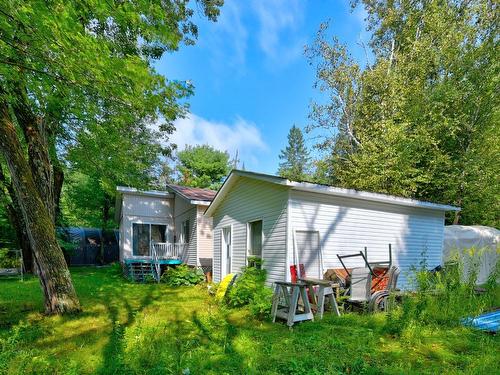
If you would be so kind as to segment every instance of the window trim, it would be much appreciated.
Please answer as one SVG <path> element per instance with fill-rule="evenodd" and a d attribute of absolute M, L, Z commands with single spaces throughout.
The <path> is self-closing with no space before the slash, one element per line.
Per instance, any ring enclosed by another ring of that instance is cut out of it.
<path fill-rule="evenodd" d="M 131 257 L 134 258 L 140 259 L 149 258 L 151 257 L 151 225 L 162 225 L 166 227 L 165 230 L 165 237 L 167 240 L 167 233 L 169 229 L 169 223 L 163 222 L 164 223 L 156 222 L 144 221 L 138 220 L 134 220 L 136 221 L 131 221 L 130 227 L 131 229 L 131 244 L 132 242 L 131 251 Z M 149 251 L 149 255 L 135 255 L 134 252 L 134 232 L 133 228 L 134 224 L 148 225 L 150 226 L 149 235 L 149 243 L 150 247 Z"/>
<path fill-rule="evenodd" d="M 264 244 L 265 240 L 264 233 L 264 219 L 261 217 L 257 217 L 259 218 L 252 219 L 246 222 L 246 249 L 245 253 L 246 255 L 245 264 L 249 263 L 248 262 L 248 257 L 252 255 L 249 254 L 251 238 L 250 237 L 250 225 L 255 222 L 261 221 L 262 222 L 261 231 L 261 254 L 260 259 L 264 259 Z"/>
<path fill-rule="evenodd" d="M 188 244 L 190 243 L 191 225 L 190 218 L 184 219 L 186 220 L 181 221 L 181 242 L 179 243 Z M 188 234 L 187 238 L 186 240 L 185 225 L 187 222 L 187 226 Z"/>
<path fill-rule="evenodd" d="M 223 226 L 220 230 L 221 239 L 220 244 L 221 244 L 220 248 L 221 262 L 221 279 L 227 275 L 227 256 L 223 262 L 223 254 L 224 235 L 224 229 L 229 228 L 230 228 L 231 253 L 231 261 L 230 263 L 231 273 L 234 273 L 233 267 L 234 249 L 233 237 L 234 235 L 233 229 L 233 225 L 231 222 L 231 224 Z M 225 267 L 222 266 L 224 265 Z"/>

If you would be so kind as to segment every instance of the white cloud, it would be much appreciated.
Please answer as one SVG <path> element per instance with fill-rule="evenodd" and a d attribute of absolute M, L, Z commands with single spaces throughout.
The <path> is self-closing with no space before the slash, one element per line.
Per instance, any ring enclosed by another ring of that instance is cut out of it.
<path fill-rule="evenodd" d="M 186 118 L 180 119 L 175 122 L 176 130 L 170 138 L 171 142 L 177 144 L 179 150 L 184 149 L 186 145 L 194 145 L 207 144 L 217 149 L 228 151 L 233 158 L 237 150 L 238 152 L 240 161 L 245 163 L 246 167 L 257 167 L 260 154 L 268 152 L 268 147 L 262 138 L 262 134 L 255 124 L 239 117 L 232 123 L 227 123 L 208 120 L 190 113 Z"/>
<path fill-rule="evenodd" d="M 301 54 L 305 39 L 296 35 L 296 33 L 303 21 L 304 15 L 303 4 L 298 0 L 270 0 L 266 1 L 256 0 L 253 3 L 253 8 L 258 18 L 260 29 L 258 33 L 259 45 L 268 58 L 274 62 L 286 63 L 300 56 Z"/>
<path fill-rule="evenodd" d="M 216 68 L 226 69 L 227 66 L 239 71 L 244 67 L 246 59 L 247 44 L 248 38 L 248 32 L 242 20 L 242 11 L 237 2 L 231 1 L 224 4 L 218 22 L 210 24 L 210 32 L 207 38 L 208 42 L 207 46 L 212 52 L 212 64 Z"/>

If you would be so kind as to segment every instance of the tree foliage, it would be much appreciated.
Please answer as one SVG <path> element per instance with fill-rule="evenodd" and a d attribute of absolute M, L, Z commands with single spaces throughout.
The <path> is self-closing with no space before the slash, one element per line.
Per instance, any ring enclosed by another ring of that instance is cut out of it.
<path fill-rule="evenodd" d="M 102 132 L 111 124 L 131 124 L 132 129 L 161 119 L 160 129 L 167 137 L 173 130 L 173 121 L 185 113 L 185 105 L 178 100 L 191 93 L 191 88 L 182 83 L 168 79 L 155 70 L 154 62 L 165 53 L 177 50 L 182 42 L 192 44 L 197 33 L 196 25 L 191 21 L 194 11 L 188 0 L 152 1 L 148 2 L 84 1 L 3 0 L 0 9 L 0 151 L 8 167 L 12 186 L 33 249 L 48 313 L 59 313 L 78 310 L 79 306 L 69 274 L 55 237 L 55 221 L 62 179 L 61 166 L 58 153 L 62 142 L 71 141 L 87 133 Z M 209 19 L 216 20 L 222 1 L 200 0 L 195 3 Z"/>
<path fill-rule="evenodd" d="M 229 154 L 227 152 L 218 150 L 208 145 L 188 146 L 185 149 L 177 153 L 178 164 L 177 169 L 180 175 L 178 182 L 183 185 L 188 186 L 204 188 L 208 188 L 216 190 L 222 185 L 223 179 L 227 176 L 231 169 L 231 163 Z"/>
<path fill-rule="evenodd" d="M 494 4 L 487 0 L 463 1 L 392 1 L 367 0 L 356 2 L 364 6 L 368 14 L 368 28 L 373 34 L 370 45 L 374 62 L 363 68 L 353 60 L 346 48 L 335 39 L 328 41 L 325 26 L 321 27 L 317 40 L 307 51 L 311 63 L 317 70 L 317 87 L 329 97 L 324 103 L 315 103 L 311 109 L 311 131 L 322 129 L 325 139 L 316 146 L 325 151 L 326 178 L 342 186 L 454 204 L 463 207 L 462 213 L 450 219 L 456 223 L 499 226 L 498 215 L 500 190 L 499 177 L 500 133 L 498 84 L 499 80 L 498 13 Z"/>
<path fill-rule="evenodd" d="M 309 152 L 306 147 L 301 129 L 294 125 L 293 125 L 288 134 L 288 143 L 285 149 L 281 150 L 279 157 L 281 161 L 279 165 L 278 173 L 280 176 L 291 180 L 300 181 L 306 180 L 310 172 L 310 161 Z"/>
<path fill-rule="evenodd" d="M 141 189 L 149 189 L 156 180 L 163 148 L 158 141 L 160 135 L 145 124 L 140 124 L 121 122 L 116 119 L 108 119 L 103 126 L 99 124 L 92 124 L 87 127 L 87 131 L 79 133 L 74 141 L 65 145 L 64 159 L 67 163 L 66 176 L 66 182 L 63 190 L 62 203 L 63 214 L 66 224 L 71 225 L 104 228 L 112 228 L 116 226 L 114 219 L 114 204 L 116 192 L 116 185 L 131 186 Z"/>

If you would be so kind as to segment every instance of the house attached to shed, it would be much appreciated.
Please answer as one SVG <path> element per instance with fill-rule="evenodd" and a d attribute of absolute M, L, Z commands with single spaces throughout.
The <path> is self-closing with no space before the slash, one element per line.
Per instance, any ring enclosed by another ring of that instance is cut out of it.
<path fill-rule="evenodd" d="M 169 260 L 182 262 L 194 266 L 201 266 L 207 270 L 211 270 L 213 254 L 212 219 L 205 216 L 204 212 L 216 193 L 215 191 L 168 184 L 166 191 L 143 191 L 127 187 L 117 187 L 116 217 L 120 227 L 120 261 L 124 263 L 134 261 L 163 260 L 163 264 L 168 264 Z"/>
<path fill-rule="evenodd" d="M 246 265 L 248 257 L 255 256 L 262 258 L 268 274 L 268 282 L 291 280 L 290 265 L 303 263 L 308 277 L 321 277 L 326 269 L 342 267 L 337 256 L 362 251 L 367 246 L 368 262 L 382 262 L 388 260 L 388 245 L 392 244 L 392 262 L 401 269 L 400 283 L 404 285 L 407 272 L 411 266 L 420 264 L 424 257 L 428 268 L 438 266 L 441 262 L 443 243 L 444 215 L 446 211 L 459 209 L 451 206 L 386 195 L 332 187 L 303 182 L 296 182 L 275 176 L 238 170 L 233 170 L 204 214 L 213 218 L 214 240 L 214 254 L 213 271 L 214 281 L 219 281 L 228 273 L 240 272 L 241 268 Z M 354 268 L 364 266 L 362 259 L 352 260 Z"/>

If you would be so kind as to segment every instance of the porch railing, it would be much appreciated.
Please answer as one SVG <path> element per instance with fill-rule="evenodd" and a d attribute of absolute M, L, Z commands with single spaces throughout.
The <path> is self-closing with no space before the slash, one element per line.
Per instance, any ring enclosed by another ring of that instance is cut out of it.
<path fill-rule="evenodd" d="M 187 245 L 188 244 L 182 243 L 152 243 L 151 250 L 151 255 L 154 265 L 156 272 L 156 278 L 157 282 L 160 282 L 161 266 L 159 260 L 170 259 L 183 259 Z"/>
<path fill-rule="evenodd" d="M 186 248 L 187 244 L 183 243 L 152 243 L 152 257 L 156 259 L 182 259 L 184 252 Z"/>

